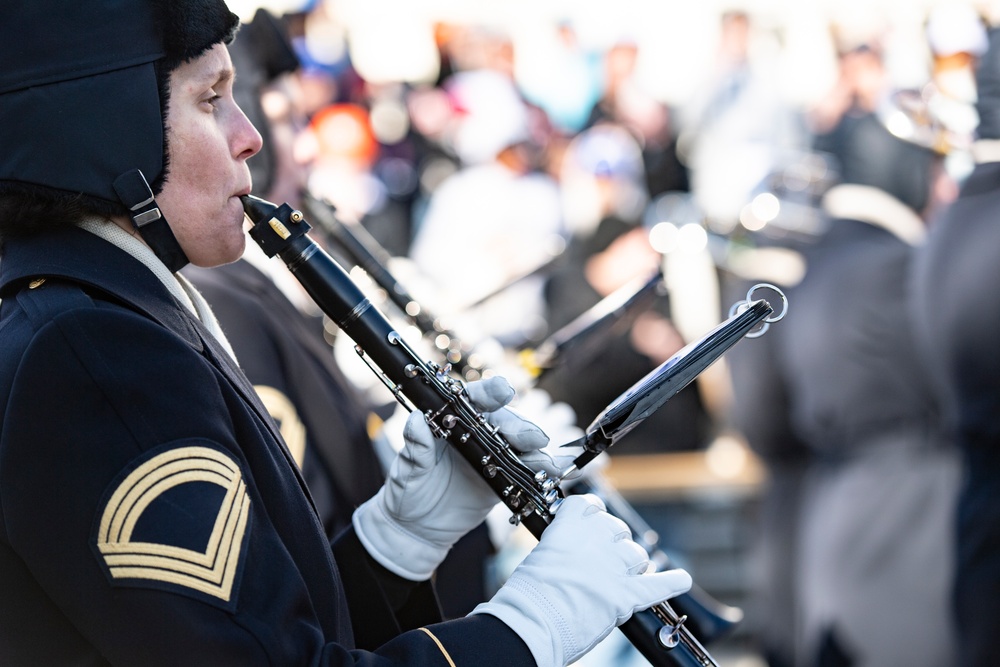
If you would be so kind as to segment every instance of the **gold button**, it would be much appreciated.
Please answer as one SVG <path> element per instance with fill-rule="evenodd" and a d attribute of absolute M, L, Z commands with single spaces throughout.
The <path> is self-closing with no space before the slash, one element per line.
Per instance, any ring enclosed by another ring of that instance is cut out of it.
<path fill-rule="evenodd" d="M 29 289 L 34 289 L 40 286 L 45 283 L 46 279 L 44 278 L 38 278 L 31 281 L 28 286 Z"/>

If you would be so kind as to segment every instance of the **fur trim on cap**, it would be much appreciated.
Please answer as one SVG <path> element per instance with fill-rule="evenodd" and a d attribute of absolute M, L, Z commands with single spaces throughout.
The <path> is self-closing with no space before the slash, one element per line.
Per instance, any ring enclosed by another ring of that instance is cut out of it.
<path fill-rule="evenodd" d="M 81 201 L 91 213 L 117 214 L 122 210 L 113 183 L 123 174 L 139 169 L 156 192 L 165 172 L 165 147 L 164 114 L 170 70 L 198 56 L 216 44 L 232 42 L 239 24 L 238 17 L 230 11 L 223 0 L 93 0 L 71 3 L 48 0 L 19 0 L 0 11 L 0 137 L 0 184 L 10 195 L 20 191 L 37 200 L 51 189 L 53 198 L 83 196 Z"/>
<path fill-rule="evenodd" d="M 219 43 L 230 44 L 234 38 L 240 22 L 238 16 L 230 11 L 223 0 L 153 0 L 162 25 L 162 37 L 168 68 L 197 57 L 213 45 Z"/>

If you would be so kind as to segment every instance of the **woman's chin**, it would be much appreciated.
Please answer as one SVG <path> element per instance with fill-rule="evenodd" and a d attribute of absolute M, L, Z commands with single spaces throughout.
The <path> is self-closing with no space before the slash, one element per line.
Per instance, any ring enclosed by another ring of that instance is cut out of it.
<path fill-rule="evenodd" d="M 243 255 L 246 245 L 246 237 L 241 227 L 237 227 L 234 235 L 230 229 L 225 236 L 218 236 L 214 238 L 211 247 L 203 246 L 193 251 L 188 253 L 189 261 L 196 266 L 206 268 L 228 264 L 239 260 Z"/>

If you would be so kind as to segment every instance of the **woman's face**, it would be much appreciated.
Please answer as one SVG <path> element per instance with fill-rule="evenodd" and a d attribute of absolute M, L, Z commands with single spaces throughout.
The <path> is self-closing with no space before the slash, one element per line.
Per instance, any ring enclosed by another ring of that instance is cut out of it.
<path fill-rule="evenodd" d="M 196 59 L 182 64 L 171 73 L 170 92 L 166 121 L 169 167 L 163 189 L 156 199 L 177 240 L 192 264 L 199 266 L 215 266 L 235 261 L 243 254 L 245 241 L 243 230 L 244 212 L 239 197 L 251 192 L 251 177 L 246 161 L 261 149 L 262 138 L 236 103 L 233 96 L 234 69 L 228 52 L 223 44 L 217 44 Z"/>

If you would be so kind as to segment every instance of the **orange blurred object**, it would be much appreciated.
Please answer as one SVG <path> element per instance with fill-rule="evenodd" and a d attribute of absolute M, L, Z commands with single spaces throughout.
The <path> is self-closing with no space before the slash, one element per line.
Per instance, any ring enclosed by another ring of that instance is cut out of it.
<path fill-rule="evenodd" d="M 367 110 L 357 104 L 343 103 L 335 103 L 327 106 L 315 113 L 310 122 L 310 129 L 316 139 L 319 159 L 340 159 L 369 164 L 375 159 L 378 151 L 378 145 L 372 130 Z"/>

